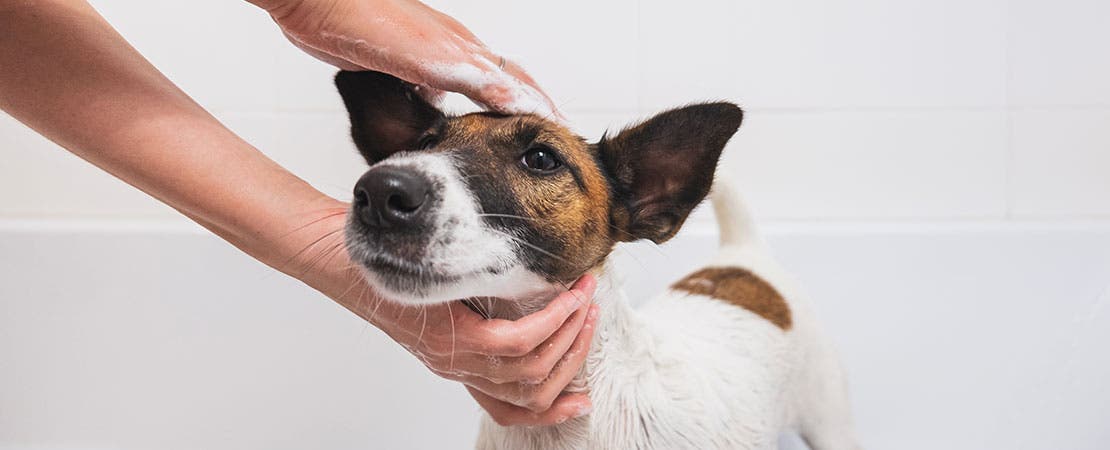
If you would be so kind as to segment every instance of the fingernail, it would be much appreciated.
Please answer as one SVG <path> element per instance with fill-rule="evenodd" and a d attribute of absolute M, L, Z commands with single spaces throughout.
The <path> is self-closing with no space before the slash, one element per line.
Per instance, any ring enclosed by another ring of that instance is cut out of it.
<path fill-rule="evenodd" d="M 594 321 L 598 317 L 599 311 L 599 307 L 596 305 L 592 305 L 588 313 L 587 318 L 588 321 Z"/>

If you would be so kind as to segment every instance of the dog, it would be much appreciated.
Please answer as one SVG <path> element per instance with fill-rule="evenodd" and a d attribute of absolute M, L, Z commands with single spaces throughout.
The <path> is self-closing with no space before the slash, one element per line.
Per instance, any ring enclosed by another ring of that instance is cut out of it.
<path fill-rule="evenodd" d="M 385 299 L 413 306 L 473 298 L 491 299 L 482 313 L 512 320 L 538 310 L 585 272 L 594 274 L 599 282 L 594 300 L 602 310 L 588 359 L 572 386 L 589 389 L 593 405 L 591 414 L 548 427 L 501 426 L 485 415 L 476 447 L 483 449 L 774 449 L 781 431 L 796 430 L 814 450 L 858 449 L 850 416 L 843 371 L 802 296 L 761 242 L 736 191 L 722 178 L 712 187 L 719 156 L 744 119 L 742 109 L 731 103 L 702 103 L 669 110 L 592 144 L 557 123 L 532 114 L 508 115 L 485 112 L 448 116 L 420 96 L 417 88 L 385 73 L 343 71 L 334 79 L 350 117 L 353 142 L 371 167 L 356 183 L 345 240 L 351 258 Z M 617 243 L 646 239 L 660 244 L 672 238 L 711 189 L 721 232 L 721 250 L 709 264 L 674 283 L 670 289 L 635 310 L 621 291 L 621 278 L 605 261 Z"/>

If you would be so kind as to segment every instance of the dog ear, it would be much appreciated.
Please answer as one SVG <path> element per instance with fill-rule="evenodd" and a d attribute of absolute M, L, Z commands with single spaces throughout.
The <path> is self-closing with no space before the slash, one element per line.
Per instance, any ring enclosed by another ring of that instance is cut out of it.
<path fill-rule="evenodd" d="M 443 121 L 446 116 L 416 92 L 413 85 L 385 73 L 370 71 L 340 71 L 335 78 L 335 83 L 343 100 L 350 117 L 352 137 L 358 149 L 369 164 L 373 164 L 399 151 L 416 150 L 420 139 L 427 131 Z"/>
<path fill-rule="evenodd" d="M 674 236 L 695 206 L 701 202 L 709 192 L 719 157 L 725 145 L 741 124 L 744 112 L 732 103 L 709 103 L 688 106 L 663 112 L 637 125 L 625 129 L 613 138 L 603 137 L 597 145 L 600 158 L 613 182 L 616 203 L 613 209 L 614 225 L 628 232 L 618 237 L 622 240 L 648 239 L 660 244 Z"/>

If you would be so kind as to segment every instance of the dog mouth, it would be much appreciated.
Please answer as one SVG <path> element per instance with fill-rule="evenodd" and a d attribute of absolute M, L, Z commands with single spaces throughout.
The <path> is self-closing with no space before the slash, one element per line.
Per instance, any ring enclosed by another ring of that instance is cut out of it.
<path fill-rule="evenodd" d="M 392 279 L 403 279 L 410 282 L 405 284 L 439 284 L 456 283 L 464 278 L 467 274 L 454 274 L 446 273 L 430 265 L 418 262 L 399 260 L 383 254 L 367 255 L 361 262 L 364 268 L 378 275 L 387 280 Z"/>
<path fill-rule="evenodd" d="M 504 273 L 508 268 L 490 266 L 459 272 L 453 272 L 426 261 L 401 258 L 390 254 L 382 249 L 373 249 L 361 244 L 348 244 L 349 253 L 356 255 L 353 260 L 373 283 L 404 297 L 423 297 L 431 292 L 446 288 L 463 285 L 475 279 L 480 279 L 484 275 L 494 276 Z"/>
<path fill-rule="evenodd" d="M 433 233 L 430 239 L 420 239 L 410 236 L 403 239 L 392 239 L 379 233 L 368 233 L 354 225 L 347 228 L 346 245 L 350 259 L 365 279 L 385 298 L 400 304 L 434 304 L 478 297 L 513 299 L 514 306 L 508 307 L 498 302 L 486 302 L 501 305 L 497 309 L 492 306 L 479 307 L 478 313 L 488 317 L 510 311 L 509 317 L 514 317 L 512 311 L 528 310 L 531 306 L 540 304 L 538 300 L 553 298 L 558 284 L 523 265 L 514 253 L 495 253 L 490 251 L 491 245 L 508 244 L 502 241 L 488 243 L 471 239 L 458 239 L 457 235 L 465 235 L 471 231 L 456 227 L 450 239 Z"/>

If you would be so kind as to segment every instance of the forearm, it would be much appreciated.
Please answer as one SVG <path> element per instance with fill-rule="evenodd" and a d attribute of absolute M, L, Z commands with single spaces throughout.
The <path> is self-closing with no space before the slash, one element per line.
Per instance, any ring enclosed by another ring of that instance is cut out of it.
<path fill-rule="evenodd" d="M 287 271 L 296 271 L 296 267 L 282 267 L 307 245 L 309 236 L 292 231 L 318 217 L 320 211 L 341 206 L 288 172 L 233 134 L 169 81 L 123 40 L 86 2 L 54 0 L 32 2 L 0 3 L 0 96 L 0 108 L 72 152 L 186 214 L 263 262 Z"/>
<path fill-rule="evenodd" d="M 488 386 L 484 392 L 470 391 L 501 423 L 556 424 L 589 410 L 585 394 L 557 394 L 584 363 L 596 324 L 596 308 L 580 300 L 592 294 L 593 282 L 586 277 L 542 311 L 514 322 L 485 319 L 452 303 L 420 306 L 421 321 L 418 326 L 404 306 L 376 299 L 347 256 L 342 241 L 347 206 L 323 195 L 285 170 L 230 132 L 162 75 L 120 37 L 86 2 L 79 0 L 0 0 L 0 108 L 74 153 L 166 203 L 267 264 L 295 276 L 376 325 L 415 354 L 436 373 L 461 374 L 458 367 L 469 367 L 464 383 Z M 523 70 L 490 52 L 458 22 L 414 0 L 385 0 L 369 5 L 372 0 L 250 0 L 268 11 L 300 48 L 340 67 L 379 68 L 435 89 L 460 90 L 474 100 L 505 111 L 538 112 L 511 107 L 516 104 L 550 104 Z M 427 69 L 427 60 L 485 70 L 495 66 L 494 83 L 467 84 Z M 559 395 L 554 406 L 542 414 L 506 402 L 520 402 L 525 391 L 527 404 L 551 403 L 550 395 Z M 365 51 L 367 41 L 389 46 L 390 52 Z M 533 381 L 538 370 L 550 375 L 540 389 Z M 521 356 L 520 342 L 527 342 L 532 350 Z M 385 13 L 377 6 L 392 6 Z M 488 364 L 493 357 L 503 364 Z"/>

